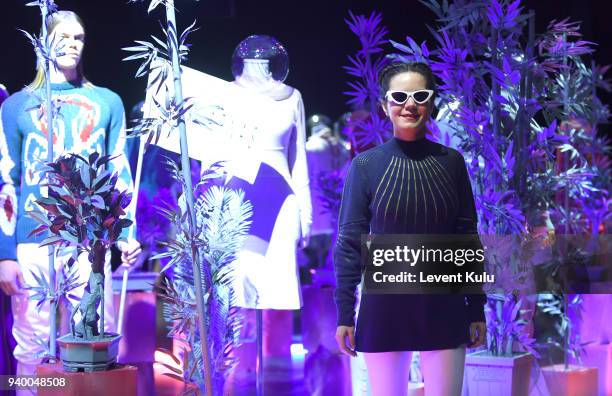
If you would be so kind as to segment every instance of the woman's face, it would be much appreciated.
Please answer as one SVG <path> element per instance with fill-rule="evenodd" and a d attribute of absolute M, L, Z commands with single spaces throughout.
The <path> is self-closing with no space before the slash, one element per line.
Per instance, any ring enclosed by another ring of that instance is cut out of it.
<path fill-rule="evenodd" d="M 84 45 L 85 35 L 83 27 L 78 22 L 71 20 L 67 20 L 59 23 L 55 28 L 52 33 L 55 37 L 55 43 L 61 48 L 60 51 L 64 55 L 57 57 L 57 62 L 61 70 L 70 70 L 74 69 L 79 65 Z"/>
<path fill-rule="evenodd" d="M 426 123 L 430 118 L 433 107 L 433 101 L 431 97 L 428 101 L 422 104 L 416 103 L 411 95 L 406 102 L 400 105 L 393 102 L 386 98 L 384 99 L 383 106 L 385 113 L 390 119 L 393 125 L 394 135 L 401 137 L 415 137 L 419 132 L 424 130 Z M 425 77 L 419 73 L 410 71 L 397 74 L 392 77 L 389 83 L 388 91 L 401 91 L 412 92 L 427 89 L 427 81 Z"/>

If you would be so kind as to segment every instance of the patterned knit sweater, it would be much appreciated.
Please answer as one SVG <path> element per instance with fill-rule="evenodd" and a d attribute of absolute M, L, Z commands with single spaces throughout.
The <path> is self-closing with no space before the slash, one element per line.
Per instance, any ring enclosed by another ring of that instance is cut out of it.
<path fill-rule="evenodd" d="M 36 97 L 41 95 L 40 90 L 33 93 L 22 90 L 9 97 L 2 105 L 0 111 L 0 259 L 16 259 L 16 246 L 20 243 L 37 243 L 43 239 L 44 235 L 28 238 L 29 234 L 38 224 L 26 214 L 34 208 L 35 201 L 42 195 L 40 165 L 47 161 L 47 131 L 46 118 L 37 107 L 39 101 Z M 110 154 L 119 157 L 111 161 L 111 170 L 119 174 L 117 186 L 120 190 L 131 189 L 132 181 L 128 162 L 123 152 L 125 144 L 125 120 L 123 104 L 119 96 L 110 90 L 87 83 L 82 84 L 65 82 L 51 85 L 53 98 L 60 100 L 61 108 L 55 122 L 54 139 L 54 155 L 56 159 L 60 154 L 71 153 L 88 155 L 95 150 L 102 155 Z"/>

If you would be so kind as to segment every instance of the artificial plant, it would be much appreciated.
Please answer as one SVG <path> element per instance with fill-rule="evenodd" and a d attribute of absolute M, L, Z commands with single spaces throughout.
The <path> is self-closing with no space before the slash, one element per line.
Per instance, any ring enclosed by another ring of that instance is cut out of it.
<path fill-rule="evenodd" d="M 596 245 L 598 235 L 605 232 L 605 224 L 609 221 L 611 201 L 609 191 L 612 174 L 609 165 L 610 146 L 609 139 L 598 135 L 598 126 L 608 122 L 610 114 L 608 107 L 597 97 L 597 90 L 611 91 L 611 85 L 604 77 L 608 67 L 597 67 L 594 62 L 586 63 L 584 57 L 594 52 L 594 43 L 583 40 L 579 30 L 579 23 L 566 21 L 551 21 L 547 30 L 536 42 L 538 51 L 543 66 L 538 77 L 542 80 L 541 96 L 543 104 L 543 117 L 556 126 L 556 132 L 563 143 L 551 156 L 554 162 L 544 172 L 534 173 L 534 178 L 547 189 L 552 223 L 560 237 L 555 247 L 556 257 L 563 260 L 552 260 L 551 272 L 567 272 L 569 263 L 575 269 L 578 262 L 588 267 L 592 252 L 590 246 Z M 539 305 L 544 312 L 554 316 L 557 320 L 555 327 L 559 337 L 548 337 L 547 346 L 558 348 L 563 352 L 564 367 L 568 368 L 570 355 L 580 363 L 584 344 L 580 341 L 579 327 L 581 295 L 569 297 L 566 289 L 541 297 Z M 579 236 L 584 240 L 576 244 L 576 237 L 569 239 L 568 234 Z"/>
<path fill-rule="evenodd" d="M 589 213 L 585 206 L 596 205 L 596 209 L 589 211 L 598 227 L 609 205 L 607 191 L 593 184 L 598 179 L 602 185 L 609 185 L 609 170 L 598 172 L 580 155 L 579 144 L 587 139 L 594 143 L 582 146 L 594 150 L 607 146 L 596 135 L 596 125 L 608 118 L 607 110 L 596 97 L 596 88 L 609 88 L 601 76 L 601 69 L 588 67 L 579 61 L 581 55 L 590 52 L 589 43 L 579 39 L 576 26 L 565 22 L 550 24 L 548 32 L 536 40 L 533 13 L 525 13 L 519 0 L 487 0 L 443 2 L 429 0 L 421 1 L 437 15 L 438 27 L 430 29 L 438 47 L 430 50 L 424 42 L 420 46 L 409 36 L 406 45 L 393 42 L 394 47 L 402 52 L 395 57 L 405 60 L 427 62 L 439 78 L 438 95 L 438 123 L 459 139 L 458 148 L 465 153 L 469 172 L 474 183 L 476 204 L 481 234 L 520 236 L 522 247 L 529 234 L 541 226 L 555 227 L 557 232 L 567 230 L 568 198 L 561 206 L 555 198 L 556 193 L 565 191 L 578 201 L 573 207 Z M 590 129 L 569 127 L 577 114 L 589 121 Z M 520 273 L 521 260 L 508 260 L 505 264 Z M 566 151 L 575 161 L 556 166 Z M 600 152 L 589 157 L 593 164 L 605 162 Z M 496 317 L 502 316 L 504 304 L 495 303 Z M 509 296 L 491 295 L 493 301 L 506 301 Z M 571 44 L 566 41 L 568 37 L 578 38 Z"/>
<path fill-rule="evenodd" d="M 38 118 L 44 120 L 47 130 L 47 162 L 54 161 L 53 142 L 55 126 L 54 119 L 59 114 L 60 103 L 52 98 L 50 76 L 50 70 L 52 66 L 58 68 L 56 58 L 63 55 L 61 39 L 54 36 L 50 37 L 47 27 L 46 22 L 50 15 L 57 11 L 57 6 L 53 0 L 39 0 L 26 3 L 26 6 L 38 6 L 41 14 L 41 31 L 40 36 L 35 36 L 23 31 L 34 47 L 38 63 L 44 72 L 44 88 L 39 92 L 28 91 L 38 100 Z M 36 287 L 42 288 L 47 294 L 41 302 L 48 301 L 50 305 L 50 319 L 49 346 L 45 347 L 47 358 L 54 360 L 56 356 L 56 338 L 57 334 L 55 318 L 57 311 L 57 305 L 60 298 L 66 295 L 63 290 L 57 288 L 63 283 L 62 279 L 67 279 L 64 274 L 60 274 L 59 285 L 56 275 L 53 247 L 50 247 L 48 268 L 49 276 L 49 281 L 41 274 L 35 277 L 38 282 Z M 26 109 L 30 111 L 34 109 Z"/>
<path fill-rule="evenodd" d="M 251 203 L 244 201 L 244 193 L 213 184 L 212 180 L 221 176 L 216 165 L 204 172 L 201 181 L 194 187 L 194 191 L 203 191 L 195 204 L 196 233 L 193 237 L 185 223 L 186 215 L 184 193 L 179 203 L 179 211 L 162 209 L 161 213 L 168 219 L 175 229 L 175 237 L 163 242 L 167 250 L 153 258 L 170 258 L 162 272 L 172 269 L 174 278 L 161 286 L 161 296 L 165 300 L 164 314 L 170 325 L 169 336 L 180 342 L 188 356 L 188 364 L 184 371 L 169 375 L 186 382 L 204 383 L 201 374 L 202 357 L 200 335 L 196 330 L 195 285 L 190 252 L 190 240 L 198 247 L 201 271 L 209 270 L 211 274 L 211 284 L 207 284 L 204 293 L 207 317 L 209 355 L 211 359 L 213 394 L 222 394 L 224 382 L 229 372 L 237 362 L 232 352 L 239 344 L 239 337 L 242 321 L 232 286 L 235 267 L 235 257 L 248 233 L 252 211 Z M 180 183 L 183 189 L 187 188 L 177 165 L 169 161 L 172 174 Z"/>
<path fill-rule="evenodd" d="M 486 311 L 486 319 L 488 336 L 487 341 L 487 350 L 496 356 L 512 356 L 515 352 L 514 348 L 517 343 L 528 352 L 539 358 L 539 354 L 535 347 L 535 339 L 529 336 L 525 329 L 529 322 L 528 315 L 530 310 L 522 309 L 523 300 L 513 293 L 501 294 L 497 293 L 489 296 L 487 300 L 488 309 Z"/>
<path fill-rule="evenodd" d="M 386 42 L 387 29 L 382 25 L 382 14 L 373 12 L 369 17 L 362 15 L 356 15 L 350 12 L 349 17 L 346 21 L 350 29 L 359 39 L 361 47 L 356 54 L 348 58 L 351 64 L 344 67 L 347 73 L 358 80 L 347 83 L 352 89 L 343 93 L 351 98 L 346 102 L 354 110 L 367 110 L 367 117 L 360 119 L 351 118 L 349 122 L 348 135 L 352 147 L 357 153 L 361 149 L 371 147 L 382 143 L 390 137 L 392 131 L 388 118 L 380 111 L 379 100 L 378 76 L 387 61 L 383 54 L 383 46 Z"/>
<path fill-rule="evenodd" d="M 147 135 L 147 144 L 156 142 L 162 133 L 175 133 L 177 129 L 180 135 L 181 166 L 171 165 L 173 177 L 181 183 L 183 193 L 178 212 L 164 211 L 175 226 L 176 236 L 167 243 L 167 252 L 155 257 L 172 257 L 164 269 L 174 268 L 175 282 L 165 285 L 166 298 L 170 303 L 166 309 L 167 315 L 179 324 L 171 330 L 170 335 L 183 340 L 189 355 L 189 362 L 186 371 L 178 373 L 183 380 L 195 382 L 209 395 L 222 393 L 224 379 L 229 368 L 233 366 L 233 359 L 230 355 L 238 340 L 239 320 L 234 307 L 234 299 L 229 288 L 233 274 L 232 268 L 233 255 L 239 247 L 242 234 L 246 235 L 247 218 L 250 214 L 250 205 L 242 201 L 242 194 L 230 190 L 211 187 L 198 202 L 194 202 L 195 193 L 212 178 L 219 176 L 216 164 L 203 173 L 202 181 L 194 188 L 192 184 L 185 121 L 185 116 L 193 105 L 188 97 L 183 100 L 181 82 L 181 61 L 185 60 L 189 49 L 185 41 L 189 33 L 194 30 L 195 22 L 178 37 L 173 0 L 151 0 L 149 7 L 149 13 L 161 4 L 165 5 L 167 22 L 163 29 L 165 42 L 153 36 L 153 42 L 137 41 L 138 46 L 124 48 L 135 53 L 124 60 L 143 59 L 136 76 L 145 76 L 147 67 L 152 74 L 147 89 L 158 94 L 163 87 L 165 91 L 165 100 L 159 103 L 155 97 L 151 99 L 159 114 L 155 117 L 142 119 L 134 130 L 134 136 Z M 166 83 L 173 81 L 172 96 Z"/>
<path fill-rule="evenodd" d="M 191 173 L 184 116 L 188 109 L 182 95 L 180 63 L 185 58 L 189 48 L 183 43 L 191 29 L 187 29 L 180 37 L 178 37 L 174 4 L 174 0 L 151 0 L 148 9 L 148 14 L 161 5 L 165 6 L 166 12 L 166 25 L 162 28 L 165 36 L 165 42 L 152 36 L 156 44 L 143 41 L 137 42 L 140 46 L 127 48 L 124 50 L 137 52 L 125 60 L 140 59 L 145 59 L 137 73 L 137 77 L 145 75 L 145 70 L 156 60 L 164 60 L 161 72 L 158 76 L 160 87 L 164 79 L 166 70 L 170 70 L 174 84 L 174 96 L 165 107 L 161 104 L 156 103 L 166 120 L 170 121 L 173 130 L 178 129 L 180 142 L 182 172 L 185 185 L 185 220 L 189 226 L 189 235 L 188 244 L 190 248 L 190 256 L 195 286 L 195 302 L 197 310 L 196 320 L 200 343 L 199 348 L 201 360 L 200 368 L 203 372 L 203 387 L 207 395 L 212 395 L 212 379 L 207 330 L 205 320 L 207 316 L 204 302 L 205 289 L 210 287 L 212 278 L 209 267 L 200 267 L 200 259 L 198 255 L 198 247 L 195 240 L 197 234 L 194 210 L 194 197 L 191 178 Z M 154 120 L 144 120 L 137 128 L 140 132 L 149 133 L 148 143 L 155 135 Z M 168 106 L 175 111 L 167 112 Z M 130 0 L 131 3 L 138 0 Z"/>
<path fill-rule="evenodd" d="M 60 253 L 68 249 L 71 257 L 65 265 L 69 267 L 74 266 L 80 255 L 85 253 L 91 265 L 91 275 L 81 302 L 73 309 L 72 319 L 77 310 L 81 312 L 81 323 L 71 326 L 73 337 L 88 340 L 104 338 L 104 309 L 102 308 L 98 324 L 97 308 L 104 306 L 104 265 L 107 253 L 111 246 L 124 239 L 121 232 L 132 224 L 131 220 L 124 218 L 132 196 L 125 191 L 119 191 L 116 187 L 118 176 L 105 168 L 112 159 L 112 156 L 102 156 L 94 152 L 86 158 L 76 154 L 63 155 L 58 160 L 46 164 L 47 181 L 44 185 L 48 190 L 48 196 L 36 200 L 39 207 L 28 214 L 41 223 L 29 236 L 48 233 L 40 246 L 55 246 Z M 74 278 L 68 278 L 63 287 L 63 293 L 76 287 Z M 34 288 L 42 303 L 46 298 L 40 286 Z"/>

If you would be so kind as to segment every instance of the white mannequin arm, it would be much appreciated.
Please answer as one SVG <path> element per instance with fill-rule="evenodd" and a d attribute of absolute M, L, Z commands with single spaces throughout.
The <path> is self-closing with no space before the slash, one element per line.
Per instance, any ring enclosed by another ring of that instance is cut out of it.
<path fill-rule="evenodd" d="M 310 191 L 309 186 L 309 180 L 305 146 L 306 142 L 305 117 L 304 106 L 300 92 L 295 90 L 297 104 L 296 117 L 295 161 L 291 171 L 293 187 L 298 199 L 300 214 L 302 238 L 309 239 L 312 221 L 312 208 Z"/>

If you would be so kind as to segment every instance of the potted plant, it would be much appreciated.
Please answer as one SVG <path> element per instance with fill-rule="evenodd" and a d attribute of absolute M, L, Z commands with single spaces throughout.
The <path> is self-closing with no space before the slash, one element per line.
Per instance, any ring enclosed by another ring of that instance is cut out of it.
<path fill-rule="evenodd" d="M 478 395 L 500 394 L 515 395 L 529 395 L 530 374 L 534 359 L 540 355 L 534 348 L 534 339 L 529 336 L 526 327 L 529 322 L 526 318 L 529 310 L 522 309 L 523 300 L 513 293 L 489 295 L 485 311 L 487 318 L 487 345 L 485 349 L 466 356 L 466 368 L 469 392 L 471 396 Z"/>
<path fill-rule="evenodd" d="M 73 254 L 66 266 L 79 265 L 78 257 L 82 254 L 86 254 L 91 267 L 89 280 L 79 304 L 74 307 L 70 316 L 70 332 L 57 340 L 60 346 L 60 356 L 66 371 L 96 371 L 108 369 L 116 360 L 120 336 L 116 333 L 104 333 L 104 308 L 100 309 L 101 315 L 97 313 L 98 308 L 104 306 L 104 265 L 108 249 L 114 244 L 122 240 L 122 231 L 133 223 L 124 217 L 132 195 L 115 188 L 118 176 L 105 168 L 113 158 L 93 152 L 87 159 L 74 153 L 62 156 L 54 162 L 46 164 L 48 196 L 36 200 L 41 209 L 33 210 L 30 215 L 42 224 L 30 233 L 36 235 L 45 232 L 49 234 L 42 242 L 42 246 L 54 245 L 59 250 L 68 250 Z"/>
<path fill-rule="evenodd" d="M 563 363 L 553 364 L 542 367 L 542 372 L 551 395 L 596 395 L 598 391 L 598 367 L 584 367 L 582 357 L 586 343 L 581 343 L 580 335 L 576 328 L 580 326 L 582 298 L 580 294 L 570 296 L 563 294 L 540 295 L 538 306 L 544 313 L 552 316 L 557 320 L 555 324 L 556 337 L 547 337 L 546 346 L 560 350 L 563 355 Z M 570 364 L 570 357 L 574 360 L 575 364 Z"/>
<path fill-rule="evenodd" d="M 551 200 L 551 219 L 557 231 L 556 259 L 551 261 L 550 269 L 572 280 L 571 284 L 579 294 L 591 287 L 591 283 L 601 275 L 590 256 L 596 248 L 598 236 L 605 233 L 605 225 L 610 213 L 609 184 L 610 180 L 609 153 L 609 139 L 598 135 L 598 125 L 607 122 L 610 114 L 608 108 L 597 95 L 598 90 L 610 91 L 610 84 L 605 78 L 606 67 L 598 67 L 592 62 L 588 65 L 582 55 L 594 53 L 593 43 L 582 39 L 579 23 L 566 20 L 550 22 L 547 30 L 536 43 L 540 57 L 548 75 L 542 86 L 543 116 L 554 126 L 551 131 L 563 143 L 556 148 L 554 177 L 541 178 L 554 194 Z M 608 364 L 605 357 L 609 346 L 599 345 L 582 342 L 580 331 L 582 326 L 595 335 L 597 326 L 595 317 L 581 326 L 581 312 L 583 301 L 582 295 L 572 295 L 572 286 L 540 297 L 539 306 L 543 313 L 555 320 L 553 335 L 544 340 L 551 352 L 562 351 L 562 364 L 557 360 L 542 369 L 551 394 L 560 395 L 587 395 L 598 394 L 598 367 L 585 367 L 582 358 L 586 351 L 601 355 L 599 361 L 590 360 L 605 372 Z M 599 382 L 602 388 L 606 386 L 605 379 Z M 586 341 L 596 341 L 592 338 Z"/>

